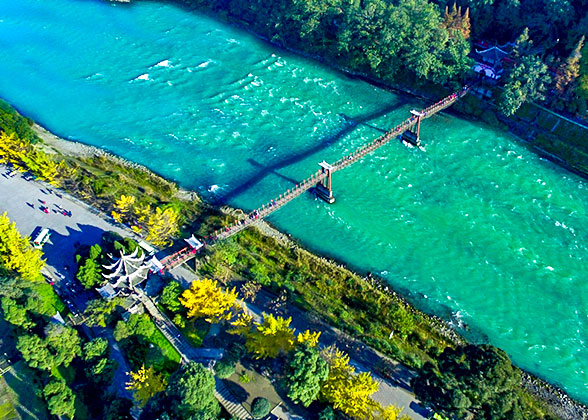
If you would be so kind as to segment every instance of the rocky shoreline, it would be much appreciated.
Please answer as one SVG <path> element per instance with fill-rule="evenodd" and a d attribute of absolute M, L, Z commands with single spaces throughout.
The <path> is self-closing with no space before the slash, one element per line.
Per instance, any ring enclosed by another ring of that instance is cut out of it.
<path fill-rule="evenodd" d="M 363 276 L 351 270 L 340 262 L 316 254 L 306 249 L 292 239 L 290 235 L 281 232 L 264 220 L 260 220 L 255 226 L 265 235 L 273 238 L 282 245 L 304 253 L 318 262 L 339 270 L 346 270 L 370 283 L 383 292 L 390 294 L 412 312 L 425 316 L 440 335 L 457 344 L 463 344 L 467 342 L 447 321 L 437 316 L 424 313 L 416 308 L 404 297 L 392 289 L 383 280 L 373 276 Z M 522 371 L 523 375 L 522 384 L 526 390 L 546 403 L 557 416 L 565 420 L 588 420 L 588 407 L 583 404 L 572 399 L 562 390 L 542 380 L 527 372 Z M 87 145 L 76 141 L 66 140 L 57 136 L 38 124 L 34 124 L 33 130 L 54 153 L 58 152 L 66 156 L 86 158 L 97 157 L 103 157 L 114 161 L 119 164 L 146 172 L 150 175 L 165 179 L 148 168 L 140 164 L 125 159 L 98 147 Z M 237 217 L 245 215 L 242 210 L 224 206 L 220 210 L 225 213 Z M 179 188 L 177 196 L 185 198 L 198 195 L 194 192 Z"/>

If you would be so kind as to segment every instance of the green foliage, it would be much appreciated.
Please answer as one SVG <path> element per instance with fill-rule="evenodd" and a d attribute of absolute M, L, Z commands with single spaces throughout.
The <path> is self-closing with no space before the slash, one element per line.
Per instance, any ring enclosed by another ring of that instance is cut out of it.
<path fill-rule="evenodd" d="M 230 0 L 226 1 L 215 0 L 204 3 L 197 2 L 215 11 L 226 10 L 230 17 L 246 22 L 258 32 L 275 42 L 336 61 L 347 68 L 385 79 L 423 79 L 440 83 L 460 76 L 467 70 L 469 45 L 461 32 L 442 26 L 441 11 L 438 6 L 425 0 L 408 0 L 400 2 L 391 2 L 380 0 L 371 0 L 350 2 L 342 0 L 323 0 L 301 1 L 275 0 L 269 4 L 257 1 Z"/>
<path fill-rule="evenodd" d="M 329 369 L 328 364 L 319 355 L 317 349 L 306 344 L 302 344 L 298 349 L 291 354 L 289 362 L 286 369 L 285 378 L 285 385 L 287 389 L 287 395 L 293 402 L 303 404 L 306 408 L 317 398 L 320 390 L 320 383 L 328 378 Z"/>
<path fill-rule="evenodd" d="M 525 101 L 543 100 L 545 98 L 543 94 L 550 79 L 547 66 L 536 56 L 526 56 L 521 58 L 519 62 L 510 73 L 500 99 L 500 109 L 506 115 L 513 115 Z"/>
<path fill-rule="evenodd" d="M 336 420 L 337 418 L 335 413 L 331 406 L 328 406 L 320 412 L 318 416 L 318 420 Z"/>
<path fill-rule="evenodd" d="M 78 264 L 78 269 L 77 278 L 84 287 L 88 289 L 98 286 L 105 282 L 102 276 L 102 268 L 101 261 L 102 249 L 97 243 L 89 249 L 89 255 L 85 258 L 77 256 Z"/>
<path fill-rule="evenodd" d="M 82 359 L 88 362 L 107 355 L 109 348 L 108 340 L 104 338 L 98 337 L 84 344 L 83 349 L 83 354 Z"/>
<path fill-rule="evenodd" d="M 106 325 L 111 323 L 113 319 L 112 314 L 116 307 L 120 305 L 122 301 L 120 297 L 116 297 L 110 300 L 96 299 L 89 302 L 84 313 L 86 319 L 85 323 L 89 326 L 99 326 L 106 327 Z"/>
<path fill-rule="evenodd" d="M 512 365 L 510 360 L 504 351 L 489 345 L 469 345 L 455 349 L 446 348 L 439 358 L 438 367 L 428 362 L 414 379 L 411 384 L 415 393 L 422 402 L 428 403 L 439 409 L 461 417 L 468 411 L 475 412 L 476 418 L 485 419 L 523 419 L 519 396 L 520 374 Z"/>
<path fill-rule="evenodd" d="M 29 329 L 34 326 L 34 322 L 30 318 L 27 313 L 27 310 L 22 306 L 18 305 L 16 301 L 12 299 L 7 297 L 2 297 L 1 302 L 2 310 L 4 315 L 4 319 L 14 325 L 19 326 L 25 329 Z"/>
<path fill-rule="evenodd" d="M 159 302 L 168 310 L 173 313 L 180 312 L 183 308 L 182 304 L 180 303 L 179 299 L 184 290 L 178 281 L 173 280 L 168 283 L 164 288 L 161 295 Z"/>
<path fill-rule="evenodd" d="M 251 408 L 251 414 L 255 419 L 259 419 L 264 417 L 268 415 L 271 409 L 270 401 L 265 398 L 261 397 L 257 397 L 252 401 Z"/>
<path fill-rule="evenodd" d="M 68 366 L 75 357 L 81 355 L 81 340 L 76 330 L 72 328 L 63 326 L 58 324 L 50 324 L 46 341 L 51 350 L 54 355 L 54 364 Z"/>
<path fill-rule="evenodd" d="M 212 373 L 198 363 L 192 362 L 181 365 L 179 370 L 175 372 L 170 376 L 166 390 L 166 398 L 169 403 L 170 410 L 179 418 L 187 418 L 198 413 L 209 413 L 215 416 L 219 414 L 220 408 L 214 395 L 215 383 Z"/>
<path fill-rule="evenodd" d="M 32 129 L 33 121 L 20 115 L 14 108 L 4 101 L 0 99 L 0 131 L 10 134 L 14 134 L 18 137 L 25 141 L 33 143 L 39 140 L 38 138 Z"/>
<path fill-rule="evenodd" d="M 231 376 L 235 371 L 235 365 L 232 363 L 227 361 L 221 360 L 215 364 L 214 369 L 216 376 L 217 376 L 222 379 L 225 379 Z"/>
<path fill-rule="evenodd" d="M 54 380 L 46 385 L 43 390 L 43 393 L 48 404 L 49 411 L 54 415 L 59 416 L 65 416 L 71 419 L 74 419 L 75 409 L 75 396 L 71 390 L 64 381 Z"/>
<path fill-rule="evenodd" d="M 133 403 L 131 400 L 124 398 L 117 398 L 106 405 L 106 409 L 104 413 L 104 420 L 132 420 L 133 418 L 130 413 Z"/>
<path fill-rule="evenodd" d="M 155 331 L 155 326 L 147 314 L 131 314 L 127 322 L 119 321 L 116 325 L 114 332 L 114 336 L 117 341 L 120 341 L 132 335 L 137 335 L 145 337 L 151 337 Z"/>
<path fill-rule="evenodd" d="M 117 362 L 109 358 L 110 349 L 109 348 L 108 340 L 99 337 L 83 345 L 82 357 L 85 362 L 84 370 L 87 378 L 91 381 L 98 384 L 108 384 L 112 381 L 117 366 Z"/>
<path fill-rule="evenodd" d="M 46 343 L 39 337 L 35 335 L 23 335 L 18 337 L 17 343 L 16 347 L 23 357 L 29 366 L 37 369 L 49 371 L 55 363 L 53 356 L 50 352 Z"/>

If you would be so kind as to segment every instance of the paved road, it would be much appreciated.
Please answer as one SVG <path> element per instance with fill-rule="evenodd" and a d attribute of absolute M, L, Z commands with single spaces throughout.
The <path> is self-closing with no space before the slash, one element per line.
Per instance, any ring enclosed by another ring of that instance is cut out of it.
<path fill-rule="evenodd" d="M 403 408 L 402 414 L 408 415 L 413 420 L 428 420 L 429 411 L 423 407 L 410 390 L 410 379 L 414 376 L 414 372 L 397 362 L 390 359 L 343 332 L 323 322 L 311 314 L 300 309 L 293 305 L 289 305 L 284 316 L 292 317 L 291 327 L 295 328 L 298 333 L 308 329 L 322 332 L 319 341 L 321 346 L 329 346 L 333 344 L 350 355 L 350 364 L 356 368 L 356 372 L 371 372 L 374 379 L 380 384 L 379 389 L 372 397 L 384 406 L 394 405 Z M 261 317 L 263 312 L 271 312 L 269 303 L 275 297 L 264 291 L 260 291 L 254 304 L 246 303 L 247 308 L 255 318 Z M 374 374 L 367 366 L 381 365 L 385 363 L 391 375 L 390 379 Z"/>
<path fill-rule="evenodd" d="M 20 174 L 13 177 L 7 176 L 5 167 L 0 166 L 0 208 L 0 213 L 6 211 L 10 219 L 15 222 L 22 235 L 29 235 L 38 227 L 47 227 L 51 229 L 51 238 L 49 243 L 45 244 L 44 251 L 49 271 L 55 279 L 59 293 L 72 301 L 76 310 L 81 311 L 85 308 L 86 301 L 93 296 L 93 292 L 81 292 L 72 288 L 77 282 L 72 281 L 76 268 L 74 257 L 76 243 L 91 245 L 100 241 L 101 235 L 106 231 L 113 231 L 123 236 L 136 237 L 131 231 L 119 225 L 98 211 L 64 194 L 59 198 L 53 188 L 47 188 L 42 182 L 26 181 Z M 295 307 L 290 305 L 288 315 L 293 317 L 292 326 L 299 331 L 310 329 L 322 332 L 321 345 L 329 345 L 335 343 L 342 349 L 349 353 L 358 371 L 368 371 L 364 366 L 372 366 L 386 359 L 368 347 Z M 389 361 L 395 381 L 388 380 L 374 376 L 380 383 L 380 390 L 375 394 L 375 398 L 384 405 L 394 404 L 405 408 L 403 412 L 415 420 L 424 420 L 425 411 L 414 397 L 408 390 L 408 383 L 413 374 L 400 364 Z M 196 278 L 194 274 L 181 265 L 170 272 L 186 287 Z M 253 312 L 267 311 L 267 304 L 272 297 L 261 292 L 255 306 L 248 305 Z M 71 213 L 71 217 L 65 216 L 57 211 L 57 204 Z M 51 212 L 45 215 L 40 206 L 47 206 Z M 64 281 L 59 278 L 59 274 L 65 275 Z"/>

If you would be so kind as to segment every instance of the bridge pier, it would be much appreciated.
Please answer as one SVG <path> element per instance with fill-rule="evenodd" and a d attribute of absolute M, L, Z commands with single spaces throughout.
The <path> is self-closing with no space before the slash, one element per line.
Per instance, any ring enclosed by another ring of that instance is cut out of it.
<path fill-rule="evenodd" d="M 411 110 L 411 114 L 413 114 L 412 118 L 416 117 L 416 123 L 410 128 L 401 135 L 401 139 L 403 142 L 407 142 L 419 148 L 421 144 L 420 137 L 420 128 L 421 118 L 425 116 L 425 114 L 421 112 L 415 110 Z"/>
<path fill-rule="evenodd" d="M 318 164 L 321 168 L 323 174 L 327 174 L 323 182 L 319 182 L 316 186 L 315 190 L 317 195 L 322 199 L 328 203 L 331 204 L 335 202 L 332 189 L 332 176 L 333 166 L 324 161 Z"/>

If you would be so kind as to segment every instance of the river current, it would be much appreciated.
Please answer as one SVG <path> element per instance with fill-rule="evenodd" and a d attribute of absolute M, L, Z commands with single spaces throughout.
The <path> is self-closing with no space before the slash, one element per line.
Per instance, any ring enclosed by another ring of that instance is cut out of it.
<path fill-rule="evenodd" d="M 138 2 L 130 6 L 92 0 L 0 0 L 0 96 L 52 131 L 66 138 L 98 146 L 143 165 L 209 198 L 252 210 L 318 169 L 317 162 L 335 160 L 405 119 L 413 107 L 419 109 L 428 104 L 371 86 L 306 59 L 285 52 L 239 30 L 193 12 L 154 2 Z M 424 310 L 467 323 L 472 337 L 504 348 L 518 365 L 564 388 L 573 396 L 588 404 L 588 272 L 588 183 L 536 156 L 513 136 L 445 113 L 426 120 L 421 128 L 425 152 L 393 142 L 333 176 L 336 203 L 330 206 L 307 193 L 271 216 L 268 220 L 312 249 L 338 259 L 358 269 L 380 275 Z"/>

